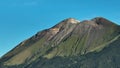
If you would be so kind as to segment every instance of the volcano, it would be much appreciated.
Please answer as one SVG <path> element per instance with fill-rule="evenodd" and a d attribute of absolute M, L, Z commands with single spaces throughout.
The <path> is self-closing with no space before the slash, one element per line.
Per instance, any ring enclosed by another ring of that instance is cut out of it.
<path fill-rule="evenodd" d="M 17 46 L 0 58 L 0 68 L 120 68 L 120 26 L 102 17 L 97 17 L 90 20 L 79 21 L 73 18 L 69 18 L 64 20 L 60 22 L 54 26 L 48 29 L 46 29 L 42 31 L 40 31 L 31 37 L 17 45 Z"/>

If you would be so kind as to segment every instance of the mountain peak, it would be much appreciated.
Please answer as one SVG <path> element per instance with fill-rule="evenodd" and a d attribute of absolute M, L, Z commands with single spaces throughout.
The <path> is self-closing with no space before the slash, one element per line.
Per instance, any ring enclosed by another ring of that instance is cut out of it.
<path fill-rule="evenodd" d="M 110 26 L 115 25 L 114 23 L 105 18 L 101 17 L 96 17 L 90 20 L 93 21 L 97 23 L 99 25 L 108 26 L 106 27 Z"/>
<path fill-rule="evenodd" d="M 106 19 L 103 17 L 94 17 L 96 18 L 92 18 L 95 19 Z"/>
<path fill-rule="evenodd" d="M 80 21 L 73 18 L 69 18 L 65 19 L 54 26 L 51 28 L 54 29 L 54 27 L 56 31 L 56 28 L 59 29 L 62 27 L 65 27 L 69 25 L 75 25 L 80 22 Z"/>
<path fill-rule="evenodd" d="M 110 21 L 102 17 L 96 17 L 90 20 L 93 21 L 97 22 L 102 20 L 106 21 Z"/>
<path fill-rule="evenodd" d="M 66 30 L 68 30 L 74 28 L 77 25 L 77 23 L 79 23 L 80 21 L 77 20 L 73 18 L 68 18 L 63 20 L 64 20 L 59 23 L 51 28 L 50 29 L 53 34 L 57 34 L 58 32 L 63 31 L 65 30 L 65 32 L 67 32 Z M 68 32 L 69 32 L 69 31 Z"/>
<path fill-rule="evenodd" d="M 73 18 L 69 18 L 64 21 L 67 21 L 69 23 L 74 23 L 72 24 L 76 23 L 75 24 L 80 22 L 80 21 Z"/>

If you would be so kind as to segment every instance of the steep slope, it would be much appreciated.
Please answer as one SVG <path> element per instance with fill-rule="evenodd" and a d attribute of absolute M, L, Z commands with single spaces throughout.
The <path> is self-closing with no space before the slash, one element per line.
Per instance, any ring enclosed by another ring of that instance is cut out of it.
<path fill-rule="evenodd" d="M 116 51 L 119 49 L 120 49 L 119 44 L 120 46 L 120 26 L 117 25 L 104 18 L 100 17 L 97 17 L 91 20 L 87 20 L 80 22 L 79 21 L 72 18 L 66 19 L 62 21 L 56 25 L 49 29 L 47 29 L 37 33 L 37 34 L 30 38 L 24 41 L 17 46 L 12 50 L 5 55 L 0 59 L 0 68 L 5 68 L 6 66 L 12 68 L 40 68 L 38 67 L 45 68 L 80 68 L 78 67 L 85 68 L 108 68 L 106 67 L 110 68 L 110 66 L 111 64 L 111 68 L 114 68 L 115 66 L 119 67 L 118 62 L 120 61 L 115 60 L 115 62 L 113 65 L 114 60 L 112 59 L 116 59 L 120 60 L 120 59 L 118 58 L 120 53 Z M 109 61 L 105 64 L 103 64 L 107 61 Z M 66 62 L 65 63 L 65 64 L 62 63 Z M 112 53 L 113 51 L 113 55 Z M 109 64 L 110 61 L 110 65 Z"/>
<path fill-rule="evenodd" d="M 105 47 L 102 51 L 98 52 L 92 52 L 84 55 L 80 55 L 68 57 L 55 57 L 51 59 L 41 58 L 41 56 L 38 60 L 27 66 L 25 67 L 28 68 L 40 68 L 38 67 L 45 68 L 120 68 L 120 50 L 119 52 L 120 46 L 120 36 L 118 39 L 110 44 L 109 43 L 109 47 Z"/>
<path fill-rule="evenodd" d="M 45 54 L 46 51 L 55 44 L 56 45 L 60 42 L 62 38 L 71 32 L 74 27 L 76 27 L 76 26 L 78 22 L 78 21 L 72 18 L 68 18 L 70 19 L 66 19 L 61 22 L 53 27 L 49 29 L 47 29 L 37 33 L 36 35 L 25 41 L 21 43 L 16 47 L 8 53 L 2 57 L 1 62 L 4 62 L 5 60 L 5 64 L 8 65 L 13 65 L 20 64 L 24 62 L 28 59 L 32 57 L 32 60 L 31 61 L 35 59 L 36 57 L 37 59 L 37 56 L 33 56 L 36 55 L 38 55 L 39 52 L 39 56 L 38 57 L 41 56 L 44 54 Z"/>
<path fill-rule="evenodd" d="M 74 55 L 83 54 L 97 50 L 99 51 L 100 50 L 106 46 L 111 42 L 112 42 L 112 40 L 118 36 L 117 30 L 118 28 L 116 25 L 110 22 L 108 25 L 101 24 L 96 23 L 98 22 L 99 21 L 99 23 L 102 23 L 103 22 L 107 24 L 110 21 L 103 19 L 99 18 L 97 18 L 102 20 L 99 20 L 96 22 L 97 21 L 84 21 L 78 24 L 70 34 L 63 38 L 63 39 L 60 44 L 57 44 L 59 45 L 55 47 L 50 51 L 49 52 L 47 55 L 44 56 L 47 58 L 51 58 L 55 56 L 70 56 Z"/>

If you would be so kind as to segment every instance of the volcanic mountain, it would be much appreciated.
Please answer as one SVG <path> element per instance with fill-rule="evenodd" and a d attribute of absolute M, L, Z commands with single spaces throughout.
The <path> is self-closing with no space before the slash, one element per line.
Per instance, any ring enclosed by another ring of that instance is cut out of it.
<path fill-rule="evenodd" d="M 0 68 L 120 68 L 120 26 L 104 18 L 100 17 L 96 17 L 96 18 L 89 20 L 79 21 L 73 18 L 69 18 L 62 21 L 56 25 L 50 28 L 39 32 L 30 38 L 22 42 L 16 46 L 16 47 L 0 58 Z"/>

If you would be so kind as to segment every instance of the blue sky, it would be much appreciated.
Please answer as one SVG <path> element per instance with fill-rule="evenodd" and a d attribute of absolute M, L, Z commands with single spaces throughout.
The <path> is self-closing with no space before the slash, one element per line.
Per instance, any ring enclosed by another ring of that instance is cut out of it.
<path fill-rule="evenodd" d="M 60 21 L 62 20 L 70 17 L 75 18 L 79 20 L 89 19 L 100 16 L 104 17 L 118 24 L 120 24 L 120 0 L 0 0 L 0 56 L 1 56 L 10 50 L 22 41 L 30 37 L 36 33 L 37 32 L 44 29 L 49 28 L 56 24 Z"/>

